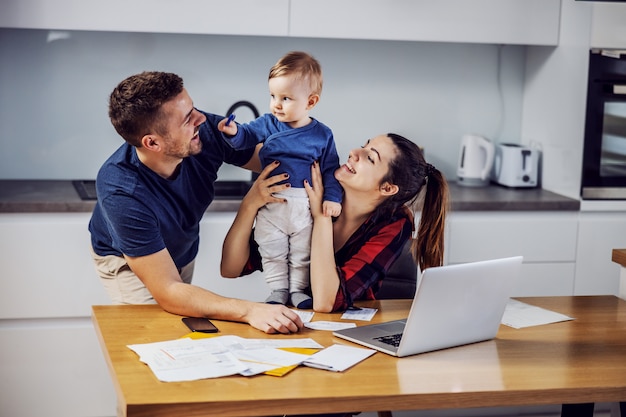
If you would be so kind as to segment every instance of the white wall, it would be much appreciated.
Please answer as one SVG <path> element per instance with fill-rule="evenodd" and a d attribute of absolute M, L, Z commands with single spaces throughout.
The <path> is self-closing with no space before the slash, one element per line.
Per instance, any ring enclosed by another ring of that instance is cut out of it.
<path fill-rule="evenodd" d="M 266 77 L 270 66 L 285 52 L 295 49 L 307 50 L 319 58 L 324 70 L 325 82 L 322 100 L 312 114 L 334 130 L 341 158 L 345 159 L 350 149 L 360 146 L 370 136 L 391 131 L 405 135 L 425 147 L 428 158 L 450 178 L 454 177 L 460 139 L 463 133 L 471 132 L 507 142 L 519 142 L 526 47 L 467 44 L 312 39 L 264 37 L 96 32 L 51 32 L 44 30 L 0 29 L 0 179 L 56 179 L 93 178 L 104 159 L 122 143 L 107 118 L 107 98 L 114 86 L 126 76 L 145 70 L 177 71 L 182 77 L 197 107 L 210 112 L 225 113 L 230 105 L 241 99 L 252 101 L 262 113 L 267 110 L 268 98 Z M 226 178 L 247 178 L 248 173 L 232 169 L 223 172 Z M 245 121 L 243 113 L 237 120 Z"/>
<path fill-rule="evenodd" d="M 562 3 L 559 43 L 557 48 L 540 47 L 529 49 L 526 62 L 527 69 L 523 105 L 522 142 L 538 144 L 543 152 L 543 188 L 558 192 L 573 198 L 580 197 L 580 187 L 586 108 L 587 83 L 591 21 L 591 3 L 569 0 Z"/>

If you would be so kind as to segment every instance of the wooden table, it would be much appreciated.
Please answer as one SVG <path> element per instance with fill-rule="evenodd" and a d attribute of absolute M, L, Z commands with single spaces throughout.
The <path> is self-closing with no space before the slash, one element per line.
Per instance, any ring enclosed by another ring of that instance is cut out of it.
<path fill-rule="evenodd" d="M 93 306 L 93 319 L 118 395 L 118 413 L 122 416 L 252 416 L 355 411 L 430 409 L 626 401 L 626 301 L 613 296 L 589 296 L 585 297 L 551 297 L 519 298 L 525 302 L 552 310 L 577 318 L 570 321 L 516 330 L 502 325 L 495 340 L 398 359 L 379 352 L 343 373 L 335 373 L 301 366 L 281 378 L 265 375 L 251 377 L 235 376 L 180 383 L 164 383 L 157 380 L 151 371 L 126 345 L 175 339 L 188 333 L 179 316 L 168 314 L 157 306 Z M 373 321 L 383 321 L 405 317 L 409 307 L 408 299 L 361 303 L 380 309 Z M 247 325 L 214 320 L 222 333 L 254 338 L 267 336 Z M 335 343 L 349 343 L 333 337 L 330 332 L 306 330 L 296 335 L 267 337 L 311 337 L 326 347 Z M 339 314 L 316 313 L 313 320 L 339 320 Z"/>

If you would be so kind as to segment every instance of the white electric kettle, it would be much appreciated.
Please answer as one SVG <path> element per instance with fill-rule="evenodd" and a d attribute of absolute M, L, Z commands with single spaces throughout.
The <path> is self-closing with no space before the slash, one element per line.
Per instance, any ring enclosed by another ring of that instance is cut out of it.
<path fill-rule="evenodd" d="M 495 151 L 495 147 L 493 143 L 482 136 L 466 134 L 462 138 L 457 169 L 458 184 L 464 186 L 481 187 L 489 184 L 489 175 L 493 166 Z"/>

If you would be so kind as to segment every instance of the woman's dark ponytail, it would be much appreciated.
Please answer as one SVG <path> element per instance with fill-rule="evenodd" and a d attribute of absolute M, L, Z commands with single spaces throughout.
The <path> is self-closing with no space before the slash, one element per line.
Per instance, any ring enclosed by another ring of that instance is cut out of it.
<path fill-rule="evenodd" d="M 423 152 L 415 143 L 397 134 L 391 133 L 386 134 L 394 143 L 398 150 L 395 158 L 390 163 L 389 172 L 382 182 L 387 182 L 397 185 L 399 192 L 387 199 L 377 210 L 378 215 L 392 213 L 399 208 L 406 206 L 411 210 L 413 217 L 421 208 L 421 214 L 416 238 L 412 242 L 411 251 L 415 261 L 422 271 L 429 267 L 442 265 L 444 256 L 444 241 L 446 217 L 449 203 L 449 193 L 447 181 L 441 172 L 425 160 Z"/>
<path fill-rule="evenodd" d="M 440 171 L 433 167 L 426 180 L 426 187 L 417 234 L 417 238 L 412 242 L 412 252 L 417 263 L 422 271 L 429 267 L 443 265 L 444 251 L 444 241 L 446 218 L 449 202 L 449 194 L 448 185 L 446 180 Z"/>

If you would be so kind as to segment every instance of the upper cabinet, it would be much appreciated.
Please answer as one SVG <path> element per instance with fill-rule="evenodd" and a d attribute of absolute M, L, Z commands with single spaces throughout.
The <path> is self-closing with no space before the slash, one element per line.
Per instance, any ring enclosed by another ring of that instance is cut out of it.
<path fill-rule="evenodd" d="M 622 3 L 593 3 L 593 9 L 592 22 L 591 47 L 596 48 L 619 49 L 626 49 L 626 4 Z"/>
<path fill-rule="evenodd" d="M 289 36 L 337 38 L 482 43 L 536 45 L 558 45 L 561 0 L 356 0 L 291 0 Z"/>
<path fill-rule="evenodd" d="M 561 0 L 287 0 L 233 0 L 226 2 L 214 0 L 183 0 L 175 2 L 168 0 L 3 0 L 0 6 L 0 27 L 17 28 L 205 34 L 361 39 L 537 45 L 558 45 Z"/>
<path fill-rule="evenodd" d="M 76 30 L 141 32 L 242 35 L 265 36 L 288 36 L 289 0 L 231 0 L 227 2 L 215 0 L 180 0 L 176 2 L 169 0 L 2 0 L 0 7 L 0 27 L 15 28 Z"/>

